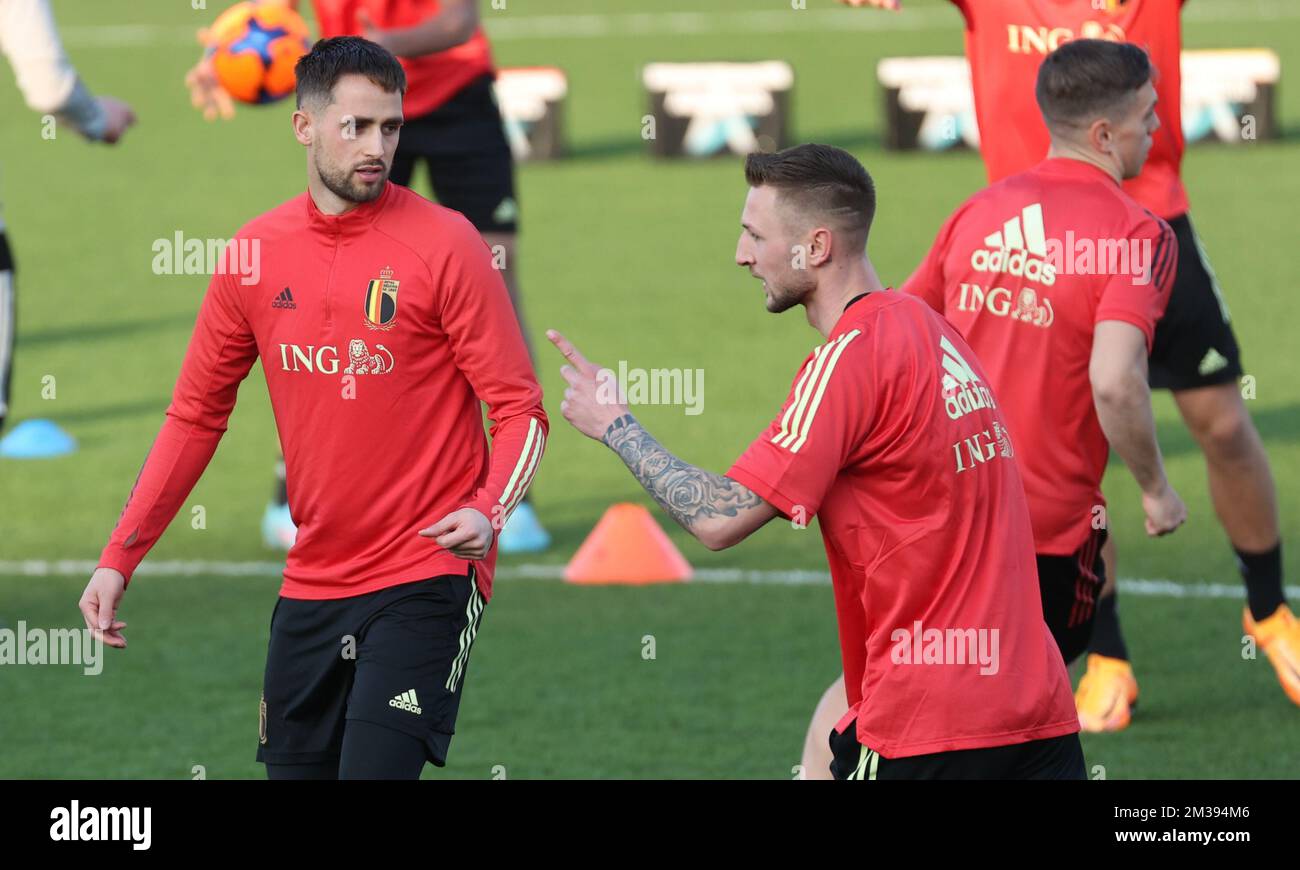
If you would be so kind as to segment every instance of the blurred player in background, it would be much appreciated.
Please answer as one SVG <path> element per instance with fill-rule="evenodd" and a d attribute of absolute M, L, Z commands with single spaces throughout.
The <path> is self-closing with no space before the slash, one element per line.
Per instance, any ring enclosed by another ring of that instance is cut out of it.
<path fill-rule="evenodd" d="M 19 88 L 28 107 L 37 113 L 54 115 L 58 121 L 69 124 L 88 140 L 115 144 L 135 121 L 135 115 L 127 104 L 111 97 L 94 97 L 67 59 L 47 0 L 0 0 L 0 47 L 13 70 Z M 4 226 L 0 220 L 0 433 L 4 428 L 9 406 L 16 326 L 14 267 Z M 39 127 L 33 126 L 33 136 L 40 135 Z"/>
<path fill-rule="evenodd" d="M 478 0 L 311 0 L 323 38 L 357 34 L 383 46 L 400 59 L 409 84 L 404 103 L 406 120 L 391 172 L 391 181 L 409 186 L 417 162 L 426 164 L 438 203 L 464 214 L 484 237 L 505 280 L 526 341 L 528 337 L 518 285 L 516 239 L 519 209 L 513 178 L 513 161 L 493 92 L 495 73 L 490 46 L 479 20 Z M 513 514 L 500 535 L 501 552 L 536 552 L 548 548 L 550 540 L 528 499 Z M 234 102 L 219 85 L 210 63 L 202 60 L 186 77 L 194 104 L 210 118 L 232 118 Z M 279 481 L 263 522 L 263 535 L 268 545 L 288 549 L 294 537 L 281 463 L 277 470 Z M 298 0 L 267 0 L 298 8 Z"/>
<path fill-rule="evenodd" d="M 244 225 L 230 246 L 260 241 L 260 279 L 217 270 L 204 299 L 165 420 L 79 604 L 88 629 L 114 647 L 126 646 L 117 612 L 128 580 L 182 505 L 216 450 L 244 378 L 260 356 L 300 525 L 271 622 L 257 752 L 271 779 L 417 778 L 427 761 L 443 766 L 458 712 L 470 650 L 492 587 L 498 521 L 516 507 L 538 469 L 548 427 L 541 394 L 506 289 L 481 237 L 466 219 L 386 180 L 401 130 L 404 75 L 394 56 L 357 36 L 320 41 L 298 63 L 294 136 L 306 148 L 308 191 Z M 361 304 L 379 278 L 389 298 L 387 329 L 377 335 Z M 481 403 L 492 421 L 490 450 L 483 429 Z M 293 308 L 273 305 L 291 297 Z"/>
<path fill-rule="evenodd" d="M 762 280 L 767 310 L 776 314 L 802 304 L 810 324 L 827 340 L 805 360 L 781 411 L 724 476 L 688 464 L 663 448 L 607 389 L 612 373 L 590 362 L 557 332 L 547 334 L 568 359 L 563 415 L 578 430 L 614 450 L 655 500 L 686 530 L 712 550 L 732 547 L 779 514 L 801 526 L 817 515 L 833 581 L 849 708 L 829 734 L 838 779 L 989 778 L 1084 778 L 1084 763 L 1065 665 L 1042 619 L 1028 510 L 1003 417 L 992 400 L 954 415 L 947 409 L 946 382 L 956 370 L 968 381 L 988 382 L 961 333 L 917 298 L 883 288 L 865 249 L 875 210 L 875 189 L 868 173 L 850 154 L 826 145 L 803 145 L 773 154 L 750 154 L 744 167 L 749 189 L 735 261 Z M 791 251 L 803 252 L 803 263 L 792 263 Z"/>
<path fill-rule="evenodd" d="M 1147 377 L 1147 359 L 1157 322 L 1168 301 L 1178 247 L 1170 227 L 1123 193 L 1121 182 L 1140 173 L 1158 123 L 1151 64 L 1140 47 L 1097 40 L 1069 42 L 1045 60 L 1038 73 L 1037 98 L 1052 137 L 1047 159 L 1030 170 L 1006 178 L 968 199 L 944 224 L 928 256 L 901 289 L 919 295 L 959 329 L 991 376 L 994 391 L 1020 448 L 1017 458 L 1030 507 L 1044 614 L 1067 665 L 1085 651 L 1092 635 L 1096 601 L 1105 576 L 1100 550 L 1108 532 L 1101 484 L 1111 446 L 1123 459 L 1140 487 L 1148 535 L 1166 535 L 1186 520 L 1186 508 L 1167 478 L 1156 436 Z M 1080 262 L 1065 240 L 1086 241 L 1094 252 L 1124 248 L 1124 262 L 1106 263 L 1106 254 Z M 996 256 L 1006 257 L 1008 266 L 989 266 Z"/>
<path fill-rule="evenodd" d="M 1226 302 L 1190 219 L 1187 194 L 1179 174 L 1184 147 L 1181 117 L 1181 0 L 952 0 L 962 14 L 983 158 L 991 183 L 1032 167 L 1046 155 L 1050 137 L 1033 100 L 1033 82 L 1042 59 L 1064 41 L 1085 37 L 1128 42 L 1144 47 L 1155 65 L 1160 125 L 1142 174 L 1124 182 L 1124 189 L 1140 204 L 1170 224 L 1177 238 L 1179 253 L 1171 299 L 1156 329 L 1149 362 L 1151 387 L 1170 389 L 1184 421 L 1205 456 L 1212 502 L 1232 547 L 1246 587 L 1248 602 L 1243 614 L 1243 627 L 1267 654 L 1289 699 L 1300 705 L 1300 625 L 1285 602 L 1276 492 L 1268 457 L 1237 385 L 1243 369 Z M 1115 592 L 1116 564 L 1113 537 L 1103 551 L 1109 576 L 1098 610 L 1087 670 L 1075 696 L 1085 731 L 1111 731 L 1126 727 L 1137 687 L 1120 627 Z M 849 5 L 899 10 L 898 0 L 840 0 Z"/>

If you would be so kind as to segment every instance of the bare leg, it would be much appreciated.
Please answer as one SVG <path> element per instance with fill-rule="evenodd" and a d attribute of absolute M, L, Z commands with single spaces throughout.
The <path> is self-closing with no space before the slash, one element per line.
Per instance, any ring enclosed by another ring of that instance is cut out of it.
<path fill-rule="evenodd" d="M 1235 383 L 1174 392 L 1174 397 L 1188 428 L 1205 455 L 1211 498 L 1217 515 L 1234 550 L 1246 586 L 1249 610 L 1257 621 L 1273 615 L 1284 602 L 1277 496 L 1266 451 Z"/>
<path fill-rule="evenodd" d="M 1206 460 L 1211 498 L 1217 515 L 1233 547 L 1250 552 L 1262 552 L 1276 546 L 1279 540 L 1277 499 L 1269 462 L 1261 440 L 1235 383 L 1178 391 L 1173 394 L 1187 427 L 1200 446 Z"/>
<path fill-rule="evenodd" d="M 829 745 L 829 737 L 835 725 L 848 709 L 843 673 L 836 678 L 823 694 L 816 707 L 806 735 L 801 765 L 803 769 L 803 778 L 809 780 L 831 780 L 830 767 L 832 757 Z"/>

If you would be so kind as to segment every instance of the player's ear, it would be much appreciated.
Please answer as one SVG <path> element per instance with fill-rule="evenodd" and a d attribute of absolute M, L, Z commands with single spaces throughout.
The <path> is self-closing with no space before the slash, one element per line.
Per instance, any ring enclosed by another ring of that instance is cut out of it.
<path fill-rule="evenodd" d="M 1114 146 L 1114 132 L 1108 118 L 1098 118 L 1088 128 L 1089 143 L 1096 152 L 1110 154 Z"/>
<path fill-rule="evenodd" d="M 834 239 L 832 232 L 824 227 L 818 227 L 811 232 L 807 259 L 809 266 L 819 266 L 830 261 Z"/>
<path fill-rule="evenodd" d="M 312 121 L 308 113 L 303 109 L 298 109 L 293 113 L 292 121 L 295 137 L 303 146 L 311 146 L 313 139 L 313 128 Z"/>

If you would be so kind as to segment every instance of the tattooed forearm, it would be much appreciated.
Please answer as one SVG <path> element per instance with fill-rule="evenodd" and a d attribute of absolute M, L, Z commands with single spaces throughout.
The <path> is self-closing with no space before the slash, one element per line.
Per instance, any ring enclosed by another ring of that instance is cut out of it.
<path fill-rule="evenodd" d="M 694 533 L 696 524 L 713 516 L 735 517 L 742 510 L 760 505 L 763 501 L 746 487 L 722 475 L 715 474 L 685 463 L 668 451 L 639 424 L 632 415 L 626 414 L 611 424 L 602 437 L 602 441 L 617 453 L 651 496 L 686 530 Z"/>

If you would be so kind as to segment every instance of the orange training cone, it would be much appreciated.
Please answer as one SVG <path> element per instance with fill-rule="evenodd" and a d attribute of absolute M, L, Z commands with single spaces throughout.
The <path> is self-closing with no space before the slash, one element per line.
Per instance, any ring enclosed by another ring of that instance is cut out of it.
<path fill-rule="evenodd" d="M 619 503 L 610 507 L 595 526 L 566 567 L 563 575 L 564 581 L 581 584 L 647 584 L 661 582 L 681 582 L 691 578 L 692 568 L 644 506 L 631 503 Z"/>

